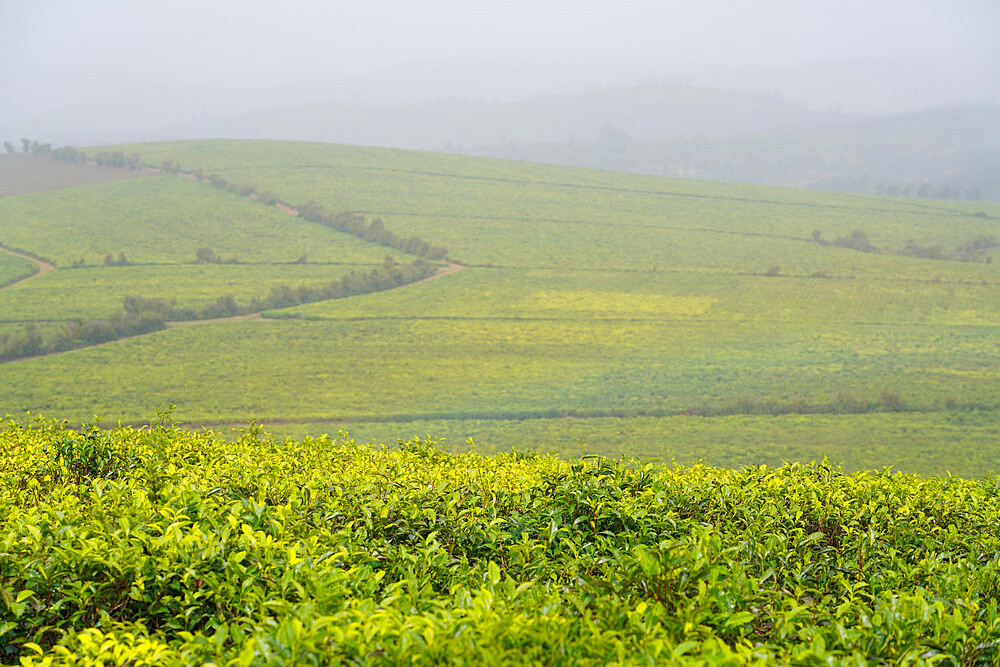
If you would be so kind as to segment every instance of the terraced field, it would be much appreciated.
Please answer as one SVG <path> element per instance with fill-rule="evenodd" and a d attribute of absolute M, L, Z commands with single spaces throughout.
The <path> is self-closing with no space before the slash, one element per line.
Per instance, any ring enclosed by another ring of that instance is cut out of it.
<path fill-rule="evenodd" d="M 212 141 L 128 146 L 153 165 L 165 160 L 267 191 L 296 206 L 315 201 L 331 211 L 347 209 L 382 218 L 386 228 L 448 247 L 448 258 L 469 268 L 433 281 L 392 290 L 270 311 L 264 321 L 223 323 L 156 333 L 98 347 L 0 365 L 1 412 L 141 422 L 171 402 L 180 420 L 224 430 L 252 419 L 295 437 L 350 428 L 360 437 L 384 440 L 413 435 L 445 435 L 452 447 L 492 451 L 529 448 L 574 455 L 584 451 L 732 464 L 829 457 L 852 469 L 893 465 L 909 471 L 977 477 L 1000 466 L 1000 278 L 997 247 L 986 247 L 975 262 L 902 256 L 908 241 L 950 252 L 976 238 L 1000 236 L 1000 207 L 958 202 L 917 203 L 901 200 L 669 179 L 384 149 L 295 143 Z M 102 314 L 121 302 L 117 279 L 144 296 L 168 296 L 196 306 L 224 293 L 247 299 L 279 283 L 306 284 L 407 256 L 184 177 L 161 176 L 0 200 L 0 243 L 56 260 L 59 271 L 0 293 L 0 319 L 57 319 Z M 96 259 L 121 252 L 141 266 L 63 269 L 80 255 Z M 222 257 L 237 255 L 241 265 L 191 265 L 197 249 L 208 246 Z M 872 250 L 865 253 L 837 241 L 863 230 Z M 93 296 L 80 275 L 101 279 Z"/>

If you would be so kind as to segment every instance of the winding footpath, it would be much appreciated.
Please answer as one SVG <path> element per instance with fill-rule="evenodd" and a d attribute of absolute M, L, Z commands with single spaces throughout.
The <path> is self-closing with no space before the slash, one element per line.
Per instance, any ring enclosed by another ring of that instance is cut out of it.
<path fill-rule="evenodd" d="M 20 278 L 0 287 L 0 289 L 5 289 L 24 282 L 41 276 L 54 270 L 55 266 L 49 263 L 20 252 L 0 246 L 0 251 L 19 258 L 24 259 L 32 263 L 37 267 L 37 271 L 27 276 Z"/>

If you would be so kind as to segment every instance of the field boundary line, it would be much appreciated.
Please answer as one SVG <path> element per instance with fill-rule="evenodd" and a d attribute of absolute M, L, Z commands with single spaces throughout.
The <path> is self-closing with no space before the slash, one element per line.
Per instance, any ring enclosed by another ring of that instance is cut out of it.
<path fill-rule="evenodd" d="M 620 411 L 613 409 L 586 411 L 561 410 L 534 412 L 527 411 L 517 414 L 498 412 L 447 413 L 435 412 L 382 416 L 373 414 L 363 415 L 348 415 L 340 417 L 322 416 L 283 419 L 251 418 L 243 421 L 227 420 L 192 420 L 181 423 L 183 427 L 212 429 L 245 427 L 252 421 L 265 429 L 269 426 L 289 426 L 307 424 L 323 424 L 333 426 L 347 424 L 403 424 L 421 421 L 444 421 L 453 422 L 476 421 L 508 421 L 618 419 L 624 418 Z M 630 414 L 627 418 L 660 419 L 676 418 L 691 419 L 714 419 L 751 416 L 772 417 L 792 417 L 805 414 L 814 415 L 851 417 L 861 415 L 922 414 L 954 414 L 947 410 L 908 409 L 891 411 L 878 408 L 853 412 L 834 409 L 818 409 L 806 412 L 792 411 L 773 412 L 758 411 L 721 410 L 714 414 L 702 414 L 686 409 L 640 411 Z M 151 425 L 146 421 L 135 421 L 122 424 L 135 427 Z M 998 408 L 986 408 L 985 412 L 998 412 Z"/>

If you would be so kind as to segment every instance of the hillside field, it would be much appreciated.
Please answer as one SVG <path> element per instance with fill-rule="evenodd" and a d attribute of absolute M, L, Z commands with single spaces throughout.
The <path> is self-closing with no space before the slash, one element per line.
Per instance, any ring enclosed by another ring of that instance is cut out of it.
<path fill-rule="evenodd" d="M 178 422 L 225 431 L 253 420 L 270 430 L 298 438 L 348 429 L 359 440 L 444 436 L 451 449 L 490 452 L 531 449 L 567 456 L 598 453 L 734 466 L 829 459 L 851 470 L 891 467 L 910 472 L 977 478 L 1000 467 L 1000 209 L 980 202 L 918 201 L 654 177 L 457 156 L 352 146 L 258 141 L 198 141 L 111 147 L 140 155 L 148 165 L 174 160 L 183 168 L 268 192 L 301 211 L 311 202 L 330 211 L 352 210 L 401 237 L 416 236 L 447 248 L 447 258 L 465 268 L 422 284 L 271 310 L 262 319 L 173 328 L 115 342 L 0 365 L 0 414 L 39 413 L 80 423 L 99 416 L 106 422 L 142 423 L 172 403 Z M 52 261 L 57 270 L 0 291 L 0 335 L 28 320 L 49 328 L 77 319 L 108 316 L 131 294 L 197 307 L 228 294 L 243 304 L 280 286 L 314 285 L 414 259 L 408 254 L 178 174 L 149 174 L 140 179 L 72 187 L 0 198 L 0 244 Z M 0 255 L 0 271 L 16 274 L 22 264 Z M 223 263 L 198 263 L 201 248 L 210 248 Z M 127 256 L 128 266 L 104 265 L 106 254 Z"/>

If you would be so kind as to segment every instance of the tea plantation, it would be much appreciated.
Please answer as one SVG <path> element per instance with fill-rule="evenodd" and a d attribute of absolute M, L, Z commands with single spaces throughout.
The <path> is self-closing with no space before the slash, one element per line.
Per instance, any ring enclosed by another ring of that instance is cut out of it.
<path fill-rule="evenodd" d="M 1000 481 L 928 478 L 885 471 L 849 474 L 824 463 L 718 469 L 699 465 L 670 467 L 599 458 L 566 460 L 516 451 L 495 457 L 445 453 L 433 442 L 413 440 L 386 447 L 364 446 L 342 436 L 277 441 L 251 424 L 231 439 L 177 429 L 166 413 L 152 428 L 70 429 L 56 422 L 6 423 L 0 433 L 0 660 L 24 665 L 535 664 L 997 664 L 1000 653 Z"/>
<path fill-rule="evenodd" d="M 127 179 L 93 183 L 112 168 L 15 154 L 4 161 L 31 160 L 32 187 L 0 198 L 0 245 L 55 264 L 55 270 L 15 283 L 33 270 L 28 260 L 0 255 L 0 414 L 142 425 L 155 410 L 174 403 L 179 421 L 224 432 L 253 420 L 294 439 L 347 430 L 361 442 L 442 436 L 449 451 L 499 452 L 515 447 L 567 457 L 601 454 L 733 467 L 828 459 L 850 472 L 891 467 L 902 472 L 979 479 L 1000 466 L 1000 207 L 990 203 L 865 196 L 666 178 L 381 148 L 275 141 L 184 141 L 103 148 Z M 58 167 L 47 190 L 44 160 Z M 73 168 L 80 176 L 78 187 L 64 187 Z"/>

